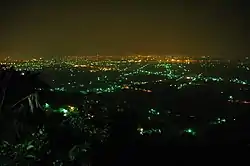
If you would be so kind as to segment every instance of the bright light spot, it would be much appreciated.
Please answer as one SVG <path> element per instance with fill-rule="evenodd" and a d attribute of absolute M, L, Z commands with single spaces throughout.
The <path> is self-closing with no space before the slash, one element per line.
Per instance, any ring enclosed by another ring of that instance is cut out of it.
<path fill-rule="evenodd" d="M 46 102 L 44 107 L 46 108 L 49 108 L 51 106 L 47 103 Z"/>
<path fill-rule="evenodd" d="M 75 109 L 76 108 L 72 106 L 68 106 L 68 107 L 70 111 L 74 111 Z"/>
<path fill-rule="evenodd" d="M 68 110 L 64 109 L 65 108 L 61 108 L 60 107 L 59 112 L 68 113 Z"/>
<path fill-rule="evenodd" d="M 186 129 L 183 131 L 192 135 L 196 135 L 196 133 L 193 129 L 189 128 L 187 129 Z"/>

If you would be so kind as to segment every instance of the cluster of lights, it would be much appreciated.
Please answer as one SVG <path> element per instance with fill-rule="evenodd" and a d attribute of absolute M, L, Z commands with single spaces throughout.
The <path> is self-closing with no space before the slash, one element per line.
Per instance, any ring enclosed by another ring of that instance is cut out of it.
<path fill-rule="evenodd" d="M 223 124 L 227 122 L 228 121 L 224 118 L 217 118 L 216 120 L 211 122 L 210 124 L 216 125 L 219 124 Z M 233 120 L 235 120 L 234 118 Z"/>
<path fill-rule="evenodd" d="M 151 92 L 151 90 L 134 88 L 134 86 L 147 84 L 148 83 L 157 83 L 171 80 L 174 82 L 169 86 L 181 89 L 187 86 L 195 85 L 195 86 L 211 82 L 229 82 L 244 85 L 249 85 L 248 81 L 237 78 L 228 79 L 216 76 L 207 76 L 203 73 L 195 74 L 188 65 L 198 64 L 204 69 L 217 67 L 215 66 L 223 64 L 218 61 L 214 61 L 210 60 L 205 63 L 200 63 L 204 61 L 195 61 L 187 57 L 186 59 L 174 57 L 149 56 L 145 56 L 133 55 L 135 56 L 121 57 L 110 57 L 106 56 L 90 57 L 64 57 L 58 60 L 54 60 L 34 59 L 26 61 L 18 61 L 2 62 L 2 64 L 13 65 L 19 70 L 39 70 L 45 68 L 50 68 L 56 71 L 68 71 L 69 79 L 65 84 L 61 83 L 57 86 L 57 81 L 53 80 L 52 83 L 52 87 L 51 91 L 76 91 L 84 93 L 94 92 L 97 93 L 111 93 L 122 89 L 124 84 L 129 84 L 130 89 L 135 90 L 140 90 L 146 92 Z M 82 73 L 86 72 L 94 72 L 98 73 L 96 79 L 90 80 L 89 84 L 84 84 L 80 82 L 72 81 L 79 75 L 76 73 Z M 157 79 L 149 81 L 145 80 L 139 81 L 134 79 L 132 76 L 141 76 L 157 76 Z M 110 71 L 119 73 L 115 79 L 110 77 Z M 242 63 L 243 64 L 237 66 L 237 68 L 242 68 L 248 71 L 249 67 Z M 99 72 L 103 72 L 100 77 Z M 224 66 L 228 66 L 225 63 Z"/>
<path fill-rule="evenodd" d="M 235 79 L 231 79 L 230 82 L 237 83 L 238 84 L 247 85 L 248 83 L 248 85 L 250 84 L 246 81 L 239 80 L 238 78 L 233 78 Z"/>
<path fill-rule="evenodd" d="M 77 107 L 69 106 L 59 107 L 61 108 L 56 109 L 52 109 L 50 105 L 47 103 L 45 103 L 44 106 L 45 110 L 50 110 L 50 111 L 62 113 L 66 118 L 63 122 L 63 124 L 69 124 L 72 128 L 77 129 L 78 129 L 81 131 L 87 132 L 90 136 L 95 135 L 103 136 L 102 140 L 100 141 L 103 141 L 103 138 L 107 138 L 108 136 L 108 131 L 109 128 L 107 124 L 102 127 L 104 128 L 98 128 L 93 125 L 91 125 L 91 120 L 93 120 L 95 116 L 92 114 L 85 112 L 83 113 L 85 114 L 81 114 Z"/>
<path fill-rule="evenodd" d="M 44 106 L 45 110 L 50 111 L 56 112 L 63 113 L 64 116 L 66 116 L 70 114 L 71 113 L 78 112 L 78 108 L 77 107 L 69 106 L 59 107 L 61 108 L 55 109 L 51 108 L 51 106 L 47 103 L 45 103 Z"/>
<path fill-rule="evenodd" d="M 137 131 L 138 131 L 140 135 L 151 135 L 155 133 L 161 134 L 162 133 L 161 129 L 150 129 L 146 130 L 143 128 L 138 128 Z"/>
<path fill-rule="evenodd" d="M 151 90 L 135 87 L 138 85 L 144 85 L 150 83 L 161 83 L 165 81 L 171 81 L 170 86 L 179 90 L 185 87 L 194 85 L 196 86 L 212 82 L 214 83 L 227 82 L 243 85 L 250 85 L 248 81 L 240 78 L 233 78 L 229 79 L 217 76 L 209 76 L 205 73 L 195 73 L 188 66 L 190 62 L 197 62 L 189 60 L 181 60 L 172 58 L 170 59 L 159 59 L 150 57 L 146 57 L 134 56 L 136 57 L 131 57 L 120 60 L 111 60 L 103 59 L 99 60 L 88 58 L 72 58 L 68 57 L 59 62 L 40 60 L 36 60 L 4 63 L 1 64 L 14 65 L 19 71 L 28 70 L 32 71 L 35 70 L 39 70 L 48 67 L 52 68 L 56 71 L 67 71 L 69 75 L 69 78 L 63 86 L 56 86 L 51 89 L 51 91 L 69 91 L 70 88 L 76 88 L 78 92 L 85 94 L 92 92 L 99 93 L 111 93 L 116 92 L 122 89 L 126 89 L 137 90 L 145 92 L 152 92 Z M 47 102 L 44 106 L 45 109 L 60 112 L 68 119 L 66 120 L 72 127 L 72 128 L 87 132 L 91 135 L 98 135 L 99 132 L 103 137 L 107 137 L 108 133 L 108 126 L 104 126 L 104 128 L 97 128 L 89 123 L 89 121 L 94 119 L 95 115 L 88 113 L 84 114 L 84 116 L 78 114 L 78 110 L 76 107 L 70 106 L 61 107 L 53 110 Z M 78 73 L 91 73 L 97 76 L 87 84 L 79 83 L 74 80 Z M 138 128 L 138 131 L 141 135 L 157 133 L 162 133 L 162 130 L 153 128 L 148 130 L 144 128 Z M 160 116 L 160 113 L 154 109 L 150 109 L 148 112 L 148 120 L 152 120 L 153 117 Z M 250 102 L 245 100 L 235 100 L 233 96 L 229 96 L 228 101 L 232 103 L 238 103 L 249 104 Z M 220 125 L 229 121 L 225 118 L 218 118 L 209 124 Z M 218 63 L 205 63 L 200 64 L 201 68 L 215 68 Z M 156 78 L 152 80 L 134 80 L 133 76 L 145 76 L 146 79 L 149 76 L 153 76 Z M 192 135 L 196 135 L 194 129 L 188 128 L 183 130 L 184 133 L 188 133 Z M 236 67 L 241 68 L 249 72 L 249 67 L 242 65 Z M 111 72 L 118 72 L 116 77 L 114 80 L 110 75 Z M 228 68 L 228 65 L 224 65 L 225 68 Z M 144 63 L 150 61 L 154 63 Z"/>

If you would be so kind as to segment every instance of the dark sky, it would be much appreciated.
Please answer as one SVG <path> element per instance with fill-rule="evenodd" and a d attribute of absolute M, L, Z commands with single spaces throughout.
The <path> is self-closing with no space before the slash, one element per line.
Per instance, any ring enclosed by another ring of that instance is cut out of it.
<path fill-rule="evenodd" d="M 73 0 L 61 0 L 61 2 L 56 0 L 18 0 L 14 1 L 8 0 L 1 0 L 0 17 L 0 55 L 31 56 L 43 56 L 47 57 L 51 56 L 72 55 L 80 54 L 85 55 L 94 55 L 98 52 L 104 55 L 109 55 L 133 53 L 148 54 L 146 53 L 167 54 L 210 55 L 214 55 L 228 57 L 244 56 L 250 54 L 249 11 L 249 4 L 239 0 L 190 0 L 188 4 L 186 0 L 181 1 L 173 0 L 174 3 L 167 3 L 162 0 L 161 1 L 153 0 L 149 1 L 143 0 L 131 3 L 127 0 L 106 1 L 107 3 L 89 1 L 79 3 Z"/>

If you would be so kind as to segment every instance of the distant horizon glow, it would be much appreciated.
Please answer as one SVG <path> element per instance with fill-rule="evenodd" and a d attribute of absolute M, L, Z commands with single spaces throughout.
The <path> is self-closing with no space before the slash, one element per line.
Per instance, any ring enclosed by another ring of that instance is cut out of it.
<path fill-rule="evenodd" d="M 247 5 L 239 1 L 227 1 L 226 3 L 212 2 L 186 3 L 155 2 L 155 1 L 140 3 L 136 2 L 120 1 L 116 3 L 104 4 L 85 3 L 80 1 L 70 1 L 58 3 L 53 2 L 29 1 L 19 1 L 15 0 L 10 2 L 6 2 L 1 5 L 0 12 L 0 18 L 1 22 L 0 33 L 1 38 L 0 45 L 0 58 L 7 56 L 24 58 L 39 57 L 59 57 L 73 55 L 79 56 L 81 55 L 86 56 L 99 54 L 112 56 L 121 55 L 140 54 L 144 55 L 153 54 L 159 55 L 170 54 L 175 54 L 193 56 L 197 57 L 202 56 L 217 56 L 225 58 L 245 57 L 250 54 L 249 42 L 250 44 L 249 21 L 250 11 Z"/>

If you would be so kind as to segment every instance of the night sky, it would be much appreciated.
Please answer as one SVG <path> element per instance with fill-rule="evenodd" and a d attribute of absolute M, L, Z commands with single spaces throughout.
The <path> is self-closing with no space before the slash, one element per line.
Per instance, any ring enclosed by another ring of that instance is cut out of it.
<path fill-rule="evenodd" d="M 109 3 L 101 3 L 102 1 L 88 1 L 79 3 L 73 0 L 69 0 L 64 2 L 55 0 L 32 0 L 28 1 L 24 0 L 8 1 L 1 0 L 0 17 L 0 55 L 5 57 L 6 55 L 27 57 L 34 56 L 42 56 L 47 57 L 69 55 L 94 55 L 98 52 L 102 55 L 124 55 L 132 53 L 147 54 L 180 54 L 198 56 L 208 55 L 212 56 L 235 57 L 241 57 L 250 55 L 250 25 L 249 4 L 239 0 L 206 0 L 197 1 L 189 0 L 192 2 L 173 0 L 174 3 L 167 3 L 163 0 L 159 1 L 155 0 L 150 1 L 144 0 L 134 2 L 117 0 Z"/>

